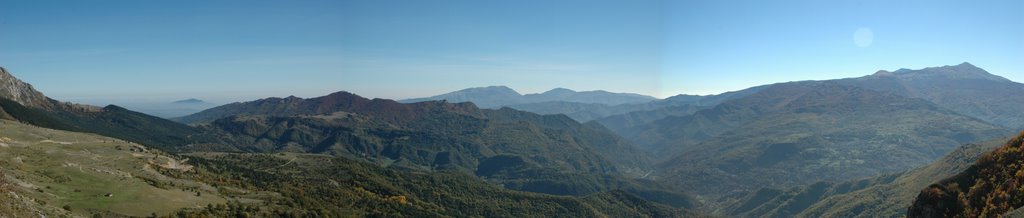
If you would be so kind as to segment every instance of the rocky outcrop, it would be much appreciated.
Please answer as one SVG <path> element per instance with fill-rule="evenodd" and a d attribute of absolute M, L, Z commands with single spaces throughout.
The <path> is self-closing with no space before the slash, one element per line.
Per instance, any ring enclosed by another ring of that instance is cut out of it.
<path fill-rule="evenodd" d="M 5 69 L 0 66 L 0 98 L 7 98 L 25 106 L 37 108 L 52 108 L 53 106 L 50 100 L 40 92 L 34 89 L 31 85 L 16 78 Z"/>

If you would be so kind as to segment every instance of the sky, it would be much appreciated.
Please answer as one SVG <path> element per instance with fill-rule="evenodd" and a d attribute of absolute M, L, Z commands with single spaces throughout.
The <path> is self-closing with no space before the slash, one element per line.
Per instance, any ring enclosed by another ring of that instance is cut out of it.
<path fill-rule="evenodd" d="M 192 97 L 221 103 L 287 96 L 314 97 L 345 90 L 365 97 L 399 99 L 429 96 L 471 87 L 505 85 L 524 93 L 542 92 L 556 87 L 638 93 L 662 98 L 680 94 L 713 94 L 777 82 L 830 79 L 863 76 L 879 70 L 914 69 L 968 62 L 1016 82 L 1024 80 L 1024 0 L 947 1 L 943 0 L 913 1 L 607 1 L 545 0 L 503 1 L 481 0 L 452 1 L 388 0 L 362 1 L 136 1 L 30 1 L 0 0 L 0 65 L 55 99 L 101 105 L 137 101 L 168 102 Z"/>

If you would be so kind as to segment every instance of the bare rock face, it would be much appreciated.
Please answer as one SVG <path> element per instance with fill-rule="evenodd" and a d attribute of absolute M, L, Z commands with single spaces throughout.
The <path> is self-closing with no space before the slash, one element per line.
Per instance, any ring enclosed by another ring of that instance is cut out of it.
<path fill-rule="evenodd" d="M 16 78 L 5 69 L 0 66 L 0 98 L 4 98 L 12 100 L 28 107 L 43 108 L 52 108 L 53 106 L 48 98 L 40 92 L 34 89 L 31 85 Z"/>

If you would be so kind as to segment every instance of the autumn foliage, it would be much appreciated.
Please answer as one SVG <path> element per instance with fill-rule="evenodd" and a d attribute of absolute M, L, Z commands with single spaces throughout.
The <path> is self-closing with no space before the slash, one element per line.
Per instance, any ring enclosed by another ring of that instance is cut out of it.
<path fill-rule="evenodd" d="M 978 159 L 976 163 L 965 171 L 953 177 L 946 179 L 923 190 L 908 211 L 908 217 L 996 217 L 1020 207 L 1024 206 L 1024 187 L 1021 182 L 1024 178 L 1024 153 L 1021 149 L 1024 144 L 1024 132 L 1003 146 L 984 155 Z"/>

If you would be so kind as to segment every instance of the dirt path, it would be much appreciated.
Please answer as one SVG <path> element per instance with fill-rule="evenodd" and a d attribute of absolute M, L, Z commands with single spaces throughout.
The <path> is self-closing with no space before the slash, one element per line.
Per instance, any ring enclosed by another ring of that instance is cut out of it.
<path fill-rule="evenodd" d="M 298 158 L 296 157 L 292 157 L 289 161 L 281 165 L 271 168 L 268 169 L 275 169 L 283 167 L 288 165 L 295 161 Z"/>
<path fill-rule="evenodd" d="M 51 140 L 43 140 L 39 142 L 40 144 L 45 143 L 51 143 L 65 145 L 71 145 L 75 143 L 71 142 L 55 141 Z"/>

